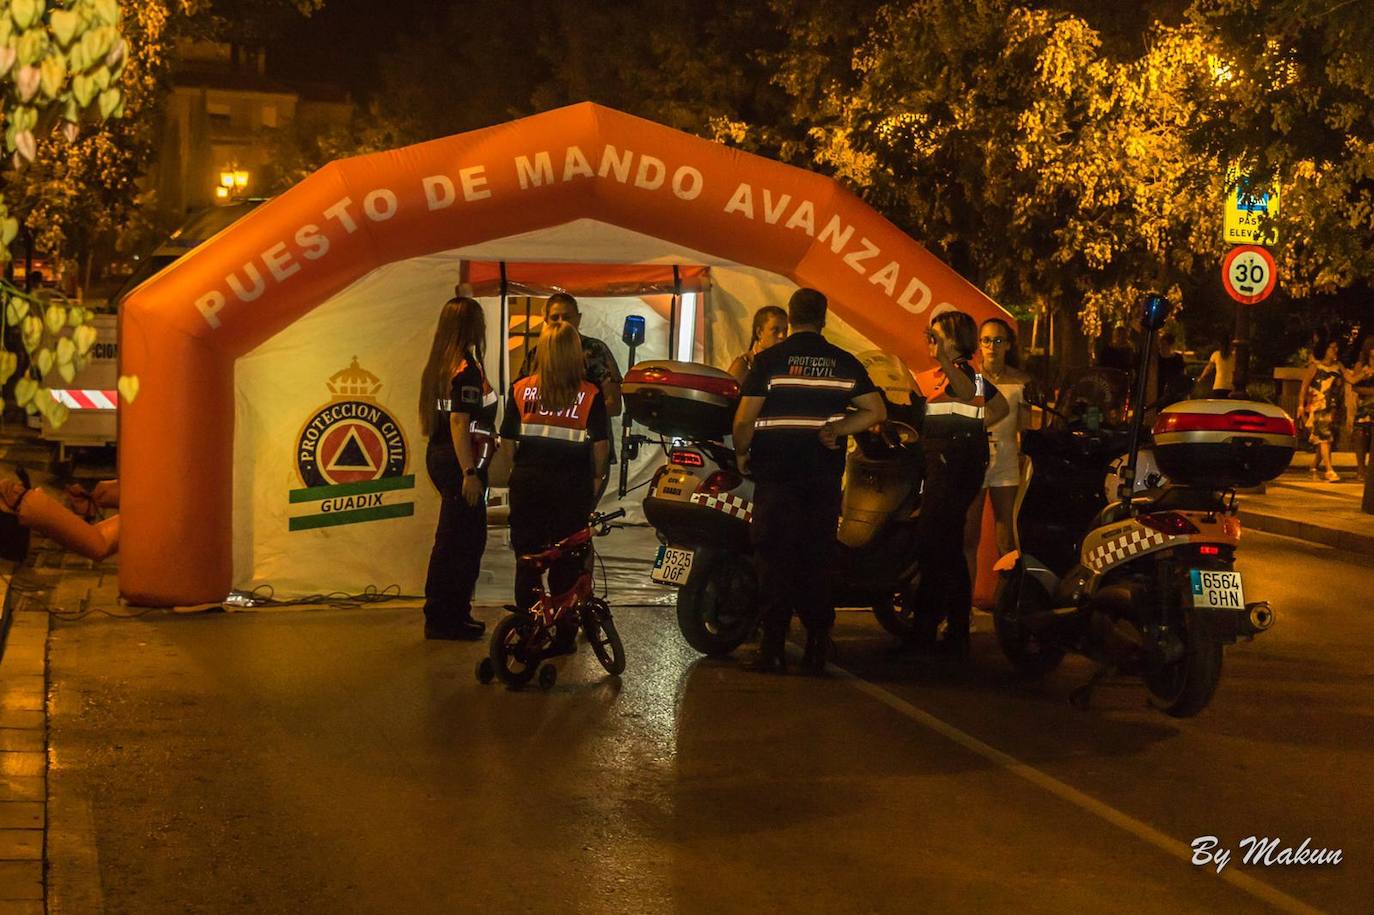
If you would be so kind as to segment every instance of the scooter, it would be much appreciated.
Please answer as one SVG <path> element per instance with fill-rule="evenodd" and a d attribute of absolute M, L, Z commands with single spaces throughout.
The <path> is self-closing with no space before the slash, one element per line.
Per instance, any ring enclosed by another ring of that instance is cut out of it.
<path fill-rule="evenodd" d="M 676 610 L 679 628 L 688 644 L 707 656 L 724 656 L 752 637 L 760 622 L 757 580 L 749 537 L 754 483 L 739 473 L 733 450 L 724 440 L 739 392 L 731 377 L 720 371 L 693 363 L 644 363 L 625 377 L 626 402 L 637 422 L 678 436 L 667 448 L 667 460 L 651 480 L 643 509 L 661 542 L 651 575 L 653 581 L 678 587 Z M 914 628 L 909 600 L 917 574 L 915 536 L 920 503 L 922 467 L 918 433 L 910 422 L 889 421 L 878 430 L 857 434 L 847 460 L 833 580 L 838 606 L 871 606 L 882 625 L 898 637 L 909 638 Z"/>
<path fill-rule="evenodd" d="M 1142 308 L 1147 335 L 1133 394 L 1127 402 L 1123 375 L 1093 370 L 1071 380 L 1055 408 L 1045 407 L 1056 419 L 1051 428 L 1023 432 L 1023 451 L 1027 458 L 1015 516 L 1015 550 L 997 563 L 1001 573 L 994 615 L 996 637 L 1005 656 L 1021 672 L 1037 676 L 1055 669 L 1068 651 L 1084 655 L 1100 664 L 1090 681 L 1070 694 L 1075 707 L 1088 708 L 1095 687 L 1118 673 L 1142 678 L 1154 706 L 1174 717 L 1195 716 L 1209 704 L 1220 681 L 1224 646 L 1258 635 L 1273 626 L 1276 614 L 1267 601 L 1245 602 L 1242 578 L 1233 566 L 1242 526 L 1236 516 L 1236 486 L 1252 486 L 1278 476 L 1291 460 L 1296 444 L 1294 423 L 1281 409 L 1265 403 L 1221 400 L 1186 401 L 1161 410 L 1152 430 L 1153 452 L 1163 486 L 1139 490 L 1136 484 L 1146 410 L 1131 408 L 1146 401 L 1146 369 L 1153 354 L 1153 339 L 1168 310 L 1164 298 L 1150 295 Z M 1108 504 L 1101 482 L 1111 471 L 1121 480 L 1116 499 Z M 1111 467 L 1124 450 L 1127 459 Z"/>

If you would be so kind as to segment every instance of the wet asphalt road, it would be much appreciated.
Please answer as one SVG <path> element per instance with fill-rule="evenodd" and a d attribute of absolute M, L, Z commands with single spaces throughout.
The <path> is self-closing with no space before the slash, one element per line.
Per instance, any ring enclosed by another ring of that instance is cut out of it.
<path fill-rule="evenodd" d="M 486 644 L 423 642 L 416 608 L 260 612 L 55 623 L 51 643 L 50 850 L 61 853 L 50 895 L 73 911 L 148 912 L 1068 911 L 1254 911 L 1300 903 L 1331 911 L 1369 911 L 1374 892 L 1374 569 L 1295 541 L 1249 533 L 1242 549 L 1247 599 L 1270 598 L 1282 614 L 1272 633 L 1228 651 L 1222 686 L 1212 706 L 1195 720 L 1176 722 L 1146 708 L 1143 689 L 1129 682 L 1100 689 L 1091 712 L 1070 709 L 1066 696 L 1091 670 L 1075 660 L 1041 683 L 1015 680 L 980 617 L 972 667 L 963 672 L 893 654 L 869 613 L 840 614 L 841 673 L 826 680 L 750 675 L 729 662 L 703 661 L 682 643 L 663 593 L 647 588 L 644 534 L 625 530 L 609 550 L 614 604 L 630 662 L 620 684 L 606 678 L 587 649 L 565 662 L 551 693 L 478 685 L 472 671 Z M 1212 834 L 1229 847 L 1254 834 L 1343 850 L 1343 864 L 1327 868 L 1240 865 L 1241 847 L 1222 875 L 1187 862 L 1186 844 Z M 481 596 L 500 600 L 504 573 L 498 557 Z"/>

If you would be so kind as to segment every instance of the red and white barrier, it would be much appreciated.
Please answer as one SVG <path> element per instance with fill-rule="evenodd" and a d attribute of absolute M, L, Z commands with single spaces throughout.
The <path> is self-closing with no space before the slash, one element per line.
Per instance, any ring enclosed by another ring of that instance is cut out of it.
<path fill-rule="evenodd" d="M 114 390 L 82 389 L 50 389 L 49 392 L 55 400 L 72 410 L 117 410 L 118 393 Z"/>

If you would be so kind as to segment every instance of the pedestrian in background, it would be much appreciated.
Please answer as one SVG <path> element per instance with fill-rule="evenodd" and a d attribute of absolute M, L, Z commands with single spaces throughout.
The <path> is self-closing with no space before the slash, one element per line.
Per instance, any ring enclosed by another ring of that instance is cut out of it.
<path fill-rule="evenodd" d="M 806 673 L 821 674 L 834 650 L 830 635 L 835 616 L 830 586 L 840 509 L 847 437 L 884 420 L 883 398 L 857 358 L 822 337 L 828 303 L 822 292 L 803 287 L 792 294 L 787 311 L 791 332 L 783 342 L 759 352 L 745 381 L 734 421 L 733 440 L 741 469 L 755 480 L 753 516 L 749 531 L 754 548 L 763 614 L 763 633 L 759 651 L 748 667 L 758 672 L 786 672 L 785 638 L 794 611 L 808 631 L 801 669 Z"/>
<path fill-rule="evenodd" d="M 1352 387 L 1355 397 L 1354 430 L 1354 448 L 1358 480 L 1365 481 L 1374 437 L 1374 333 L 1364 337 L 1356 363 L 1347 378 Z"/>
<path fill-rule="evenodd" d="M 1230 396 L 1234 385 L 1235 365 L 1235 355 L 1232 349 L 1232 340 L 1227 336 L 1222 339 L 1218 348 L 1211 353 L 1207 363 L 1200 375 L 1197 384 L 1212 398 L 1224 399 Z"/>
<path fill-rule="evenodd" d="M 970 362 L 978 344 L 977 326 L 971 316 L 951 309 L 934 317 L 925 335 L 930 355 L 938 366 L 917 376 L 917 386 L 927 402 L 921 437 L 925 455 L 924 489 L 917 534 L 921 577 L 913 599 L 919 631 L 914 640 L 917 648 L 938 649 L 959 658 L 967 657 L 970 648 L 971 580 L 964 554 L 964 530 L 970 506 L 983 485 L 989 461 L 988 431 L 1011 413 L 1006 399 Z M 945 638 L 937 644 L 938 626 L 942 619 L 949 620 Z"/>
<path fill-rule="evenodd" d="M 1156 360 L 1156 377 L 1155 400 L 1161 406 L 1166 406 L 1188 398 L 1191 392 L 1192 383 L 1187 373 L 1184 355 L 1176 350 L 1177 337 L 1173 331 L 1167 330 L 1160 334 L 1159 349 Z"/>
<path fill-rule="evenodd" d="M 735 358 L 727 370 L 739 383 L 743 384 L 758 354 L 785 339 L 788 332 L 788 314 L 781 307 L 771 305 L 762 307 L 755 312 L 752 323 L 751 338 L 748 350 Z"/>
<path fill-rule="evenodd" d="M 1130 372 L 1135 370 L 1136 353 L 1131 341 L 1129 328 L 1124 325 L 1114 325 L 1109 341 L 1104 345 L 1098 359 L 1098 366 Z"/>
<path fill-rule="evenodd" d="M 487 539 L 486 495 L 486 460 L 494 435 L 496 395 L 488 383 L 483 368 L 485 321 L 480 305 L 470 297 L 451 298 L 442 309 L 422 377 L 419 408 L 422 433 L 427 437 L 426 469 L 441 497 L 440 512 L 426 577 L 424 613 L 426 639 L 479 639 L 485 624 L 473 618 L 471 601 Z"/>
<path fill-rule="evenodd" d="M 1342 386 L 1349 374 L 1339 359 L 1339 343 L 1332 339 L 1323 347 L 1317 348 L 1303 378 L 1299 394 L 1299 423 L 1307 429 L 1309 442 L 1314 446 L 1314 458 L 1311 474 L 1313 480 L 1318 479 L 1319 471 L 1324 468 L 1324 479 L 1328 482 L 1338 482 L 1340 477 L 1333 467 L 1331 453 L 1338 421 L 1339 410 L 1344 394 Z"/>

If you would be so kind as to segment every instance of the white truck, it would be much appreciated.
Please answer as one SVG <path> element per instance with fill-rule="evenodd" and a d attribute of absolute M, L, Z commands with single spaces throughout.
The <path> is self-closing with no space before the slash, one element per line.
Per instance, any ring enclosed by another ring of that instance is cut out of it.
<path fill-rule="evenodd" d="M 41 422 L 41 436 L 59 445 L 58 461 L 66 462 L 70 448 L 108 446 L 117 442 L 118 314 L 97 314 L 93 320 L 98 335 L 86 367 L 76 375 L 71 383 L 52 388 L 53 395 L 69 408 L 69 419 L 55 430 L 44 417 Z M 204 210 L 194 215 L 146 258 L 112 298 L 110 304 L 117 311 L 122 299 L 136 287 L 198 245 L 214 236 L 262 203 L 266 198 L 250 198 Z"/>
<path fill-rule="evenodd" d="M 96 342 L 92 346 L 87 363 L 81 371 L 77 372 L 70 383 L 65 383 L 54 374 L 49 377 L 51 395 L 68 407 L 69 417 L 61 427 L 53 428 L 45 417 L 41 420 L 41 435 L 45 440 L 58 443 L 59 449 L 58 461 L 68 461 L 68 450 L 75 447 L 104 447 L 117 442 L 117 412 L 118 346 L 117 317 L 112 314 L 96 314 L 92 322 L 97 332 Z"/>

